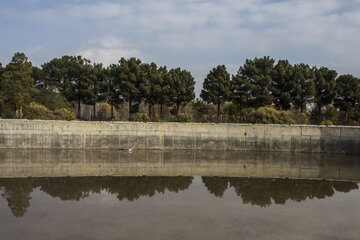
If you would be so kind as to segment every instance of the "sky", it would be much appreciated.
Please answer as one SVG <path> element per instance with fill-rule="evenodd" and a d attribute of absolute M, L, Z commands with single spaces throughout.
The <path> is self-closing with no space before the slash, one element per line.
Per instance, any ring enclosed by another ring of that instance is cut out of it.
<path fill-rule="evenodd" d="M 10 61 L 15 52 L 24 52 L 32 63 L 37 66 L 64 55 L 80 55 L 94 62 L 101 62 L 107 65 L 118 62 L 121 57 L 138 57 L 144 62 L 154 62 L 160 66 L 166 65 L 170 68 L 180 67 L 191 72 L 196 81 L 196 92 L 199 93 L 203 80 L 212 68 L 224 63 L 230 73 L 234 75 L 245 60 L 257 57 L 270 56 L 276 60 L 287 59 L 293 64 L 304 62 L 312 66 L 324 66 L 336 70 L 340 74 L 352 74 L 360 78 L 360 0 L 196 0 L 110 0 L 106 1 L 88 0 L 0 0 L 0 61 L 4 66 Z"/>

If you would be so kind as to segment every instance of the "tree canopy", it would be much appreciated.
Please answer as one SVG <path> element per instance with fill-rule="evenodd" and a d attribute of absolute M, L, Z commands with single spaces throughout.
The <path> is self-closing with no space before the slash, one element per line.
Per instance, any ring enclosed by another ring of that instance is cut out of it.
<path fill-rule="evenodd" d="M 352 120 L 357 120 L 360 116 L 359 112 L 360 104 L 360 79 L 357 78 L 351 75 L 340 75 L 336 80 L 337 97 L 334 100 L 334 105 L 341 111 L 345 111 L 345 121 Z"/>
<path fill-rule="evenodd" d="M 240 104 L 242 104 L 246 107 L 251 107 L 256 108 L 272 104 L 273 98 L 271 91 L 272 78 L 271 76 L 275 60 L 269 57 L 265 57 L 261 58 L 256 58 L 253 60 L 247 59 L 244 65 L 240 67 L 237 73 L 233 78 L 233 93 L 234 100 Z"/>
<path fill-rule="evenodd" d="M 230 100 L 230 94 L 231 96 L 230 87 L 231 83 L 230 82 L 230 75 L 227 71 L 225 65 L 220 65 L 212 69 L 205 79 L 203 84 L 203 88 L 201 92 L 200 96 L 205 102 L 215 104 L 217 105 L 217 118 L 219 121 L 220 109 L 220 105 Z"/>
<path fill-rule="evenodd" d="M 337 72 L 333 70 L 331 70 L 325 67 L 322 67 L 318 69 L 315 69 L 315 77 L 314 81 L 315 85 L 315 91 L 314 100 L 315 106 L 317 110 L 317 116 L 320 120 L 322 117 L 322 108 L 327 105 L 331 104 L 337 95 L 336 88 L 336 84 L 335 79 L 336 81 Z"/>
<path fill-rule="evenodd" d="M 2 102 L 4 107 L 9 109 L 10 117 L 14 117 L 16 113 L 19 118 L 22 118 L 22 109 L 26 104 L 30 103 L 31 97 L 34 90 L 34 80 L 32 74 L 32 65 L 24 53 L 16 53 L 9 64 L 5 68 L 2 73 L 1 88 L 1 96 Z"/>
<path fill-rule="evenodd" d="M 292 101 L 292 97 L 295 87 L 294 71 L 294 67 L 286 60 L 280 60 L 274 67 L 272 74 L 272 86 L 273 86 L 271 90 L 273 98 L 273 101 L 276 107 L 282 110 L 288 110 L 291 106 Z"/>
<path fill-rule="evenodd" d="M 177 69 L 171 69 L 169 72 L 170 77 L 169 82 L 169 101 L 175 105 L 174 111 L 176 115 L 177 117 L 179 112 L 180 107 L 191 101 L 195 98 L 195 91 L 194 93 L 195 85 L 195 81 L 191 73 L 185 70 L 181 70 L 180 68 L 175 68 Z"/>

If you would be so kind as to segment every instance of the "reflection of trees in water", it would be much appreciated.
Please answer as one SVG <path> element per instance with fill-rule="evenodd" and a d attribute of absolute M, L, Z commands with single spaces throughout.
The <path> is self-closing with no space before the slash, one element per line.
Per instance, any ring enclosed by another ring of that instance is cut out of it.
<path fill-rule="evenodd" d="M 114 178 L 104 179 L 106 182 L 106 191 L 113 194 L 117 194 L 117 198 L 120 200 L 126 199 L 130 201 L 133 201 L 137 199 L 141 196 L 153 196 L 157 193 L 163 193 L 167 190 L 173 192 L 177 192 L 185 190 L 191 185 L 193 178 L 191 177 L 129 177 L 127 178 L 123 178 L 127 181 L 119 181 Z"/>
<path fill-rule="evenodd" d="M 89 177 L 77 178 L 69 177 L 67 178 L 38 178 L 16 179 L 0 179 L 0 188 L 1 196 L 8 201 L 8 205 L 14 216 L 19 217 L 24 216 L 30 204 L 32 190 L 37 188 L 55 198 L 59 198 L 62 200 L 69 200 L 78 201 L 89 196 L 90 194 L 105 191 L 112 194 L 116 194 L 120 201 L 125 199 L 131 201 L 135 200 L 142 196 L 153 196 L 157 193 L 163 193 L 167 190 L 173 192 L 177 192 L 185 190 L 191 185 L 193 177 Z M 222 197 L 226 189 L 232 187 L 237 195 L 241 197 L 244 203 L 248 203 L 265 207 L 271 205 L 273 202 L 277 204 L 283 204 L 288 200 L 303 201 L 309 198 L 323 198 L 332 196 L 335 191 L 344 192 L 348 192 L 358 188 L 358 184 L 353 182 L 320 181 L 306 180 L 282 179 L 231 178 L 225 177 L 202 177 L 203 182 L 210 193 L 218 197 Z"/>
<path fill-rule="evenodd" d="M 192 177 L 101 177 L 99 178 L 89 177 L 83 178 L 45 178 L 40 184 L 40 189 L 53 197 L 58 197 L 62 200 L 75 200 L 77 201 L 88 196 L 93 193 L 99 193 L 103 190 L 115 195 L 116 193 L 119 200 L 127 200 L 132 201 L 137 199 L 141 196 L 153 196 L 157 193 L 163 193 L 167 190 L 175 192 L 187 189 L 192 182 Z"/>
<path fill-rule="evenodd" d="M 78 201 L 89 196 L 91 193 L 99 193 L 103 190 L 113 194 L 117 194 L 118 199 L 122 200 L 126 199 L 130 201 L 136 200 L 141 196 L 153 196 L 157 193 L 163 193 L 167 190 L 172 192 L 176 192 L 186 190 L 192 183 L 193 177 L 89 177 L 77 178 L 70 177 L 66 178 L 39 178 L 17 179 L 0 179 L 0 188 L 1 196 L 8 201 L 8 204 L 14 216 L 19 217 L 23 216 L 30 205 L 30 195 L 35 188 L 40 187 L 40 190 L 55 198 L 58 197 L 62 200 L 73 200 Z"/>
<path fill-rule="evenodd" d="M 27 179 L 1 179 L 0 184 L 1 196 L 8 201 L 8 205 L 12 212 L 15 217 L 22 217 L 26 213 L 27 209 L 30 205 L 30 198 L 31 200 L 30 194 L 36 186 L 34 183 L 34 179 L 29 178 Z"/>
<path fill-rule="evenodd" d="M 245 178 L 234 178 L 212 177 L 202 177 L 202 179 L 209 192 L 218 197 L 222 197 L 225 191 L 229 187 L 233 187 L 236 194 L 242 198 L 243 202 L 264 207 L 271 205 L 272 201 L 276 204 L 284 204 L 287 200 L 302 201 L 306 200 L 307 198 L 312 199 L 317 198 L 319 199 L 333 196 L 335 191 L 344 192 L 345 193 L 358 188 L 358 184 L 354 182 L 340 182 L 323 180 L 319 181 L 313 180 L 283 179 L 267 179 Z"/>
<path fill-rule="evenodd" d="M 217 197 L 222 197 L 225 191 L 228 187 L 230 178 L 224 177 L 202 177 L 202 180 L 205 186 L 210 193 L 215 195 Z"/>

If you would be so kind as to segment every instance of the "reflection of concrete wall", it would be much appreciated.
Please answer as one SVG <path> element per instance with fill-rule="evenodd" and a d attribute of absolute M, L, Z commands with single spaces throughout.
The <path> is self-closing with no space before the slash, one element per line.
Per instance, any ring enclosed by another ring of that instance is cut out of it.
<path fill-rule="evenodd" d="M 327 126 L 307 126 L 232 124 L 195 124 L 173 123 L 104 122 L 54 121 L 0 120 L 0 148 L 66 148 L 83 149 L 87 148 L 108 149 L 194 149 L 243 150 L 272 151 L 313 152 L 350 153 L 360 154 L 360 127 Z"/>
<path fill-rule="evenodd" d="M 212 176 L 235 177 L 296 178 L 313 179 L 360 180 L 360 163 L 357 156 L 314 154 L 286 153 L 276 152 L 277 153 L 222 151 L 202 151 L 176 150 L 172 151 L 142 150 L 136 150 L 133 154 L 126 151 L 110 150 L 28 150 L 2 149 L 0 153 L 0 177 L 49 177 L 72 176 L 186 176 Z"/>

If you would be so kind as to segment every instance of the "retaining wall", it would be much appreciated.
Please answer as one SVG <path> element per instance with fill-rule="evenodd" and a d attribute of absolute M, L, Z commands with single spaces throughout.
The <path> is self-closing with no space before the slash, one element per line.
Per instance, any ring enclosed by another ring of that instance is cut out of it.
<path fill-rule="evenodd" d="M 227 150 L 272 151 L 343 153 L 360 155 L 360 127 L 333 126 L 294 125 L 230 124 L 208 124 L 186 123 L 150 123 L 128 122 L 91 122 L 73 121 L 9 120 L 1 119 L 0 124 L 0 148 L 32 148 L 109 149 L 153 149 L 170 150 L 174 149 Z"/>

